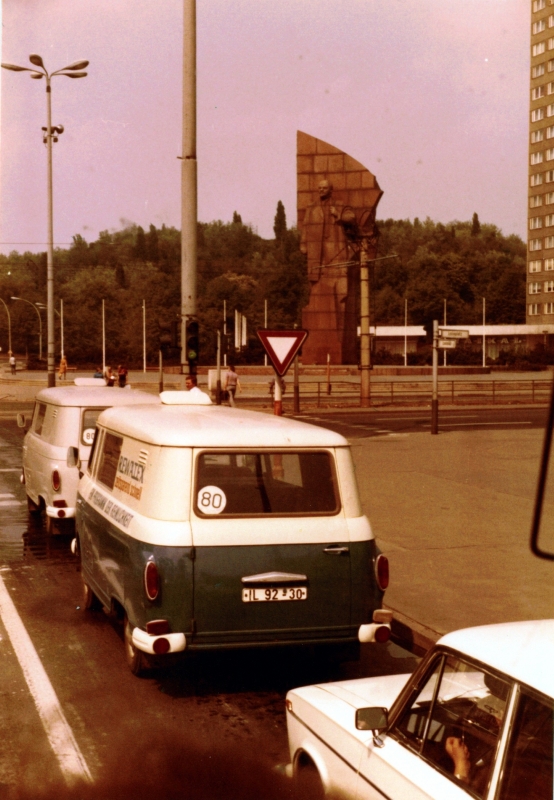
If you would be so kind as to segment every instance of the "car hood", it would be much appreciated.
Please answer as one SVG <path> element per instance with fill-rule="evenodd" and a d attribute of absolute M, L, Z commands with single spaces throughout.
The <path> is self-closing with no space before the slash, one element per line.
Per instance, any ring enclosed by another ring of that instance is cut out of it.
<path fill-rule="evenodd" d="M 312 705 L 318 706 L 322 709 L 329 706 L 336 706 L 336 701 L 338 700 L 354 709 L 373 706 L 390 708 L 404 686 L 411 676 L 410 674 L 394 675 L 348 680 L 304 687 L 294 690 L 289 694 L 301 697 Z"/>

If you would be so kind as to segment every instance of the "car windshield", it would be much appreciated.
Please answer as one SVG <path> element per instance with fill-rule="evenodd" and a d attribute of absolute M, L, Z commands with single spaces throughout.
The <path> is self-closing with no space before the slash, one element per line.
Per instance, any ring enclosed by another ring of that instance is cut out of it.
<path fill-rule="evenodd" d="M 333 455 L 326 451 L 268 452 L 204 452 L 199 455 L 197 461 L 196 502 L 195 511 L 202 516 L 207 516 L 300 515 L 330 515 L 338 513 L 340 505 L 336 486 Z"/>

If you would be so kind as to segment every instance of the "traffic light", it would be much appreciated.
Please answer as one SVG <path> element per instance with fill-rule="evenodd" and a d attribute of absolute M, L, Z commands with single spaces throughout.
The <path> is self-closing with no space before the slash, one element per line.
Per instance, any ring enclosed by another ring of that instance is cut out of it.
<path fill-rule="evenodd" d="M 190 372 L 195 372 L 198 363 L 199 351 L 199 325 L 197 321 L 193 319 L 189 319 L 186 323 L 186 356 L 189 366 Z"/>

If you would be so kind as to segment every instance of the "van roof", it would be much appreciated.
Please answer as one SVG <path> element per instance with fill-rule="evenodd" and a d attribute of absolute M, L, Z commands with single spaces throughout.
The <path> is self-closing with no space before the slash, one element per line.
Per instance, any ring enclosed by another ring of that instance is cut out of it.
<path fill-rule="evenodd" d="M 459 630 L 446 635 L 439 640 L 439 644 L 445 645 L 467 654 L 532 687 L 553 698 L 554 696 L 554 618 L 545 620 L 523 621 L 487 625 Z"/>
<path fill-rule="evenodd" d="M 36 394 L 36 401 L 46 402 L 58 406 L 81 407 L 109 407 L 118 405 L 157 404 L 161 403 L 159 396 L 138 390 L 101 386 L 93 387 L 73 386 L 44 388 Z"/>
<path fill-rule="evenodd" d="M 99 423 L 110 429 L 144 442 L 162 446 L 209 447 L 291 447 L 297 446 L 334 447 L 348 446 L 348 442 L 344 437 L 332 431 L 306 423 L 264 413 L 213 405 L 161 405 L 155 407 L 126 409 L 110 408 L 100 414 Z"/>

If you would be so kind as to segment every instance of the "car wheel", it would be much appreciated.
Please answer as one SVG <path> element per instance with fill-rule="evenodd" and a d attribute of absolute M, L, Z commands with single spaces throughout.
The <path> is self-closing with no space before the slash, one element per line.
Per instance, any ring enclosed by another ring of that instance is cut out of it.
<path fill-rule="evenodd" d="M 136 648 L 132 641 L 132 628 L 126 613 L 124 619 L 124 639 L 125 655 L 127 663 L 132 673 L 138 677 L 144 677 L 148 671 L 147 658 L 144 653 Z"/>
<path fill-rule="evenodd" d="M 295 771 L 295 787 L 298 798 L 306 798 L 310 800 L 324 800 L 325 796 L 325 790 L 320 776 L 316 766 L 308 757 L 300 762 Z"/>
<path fill-rule="evenodd" d="M 82 601 L 84 610 L 97 611 L 102 610 L 102 605 L 100 601 L 94 593 L 88 584 L 83 580 L 83 601 Z"/>
<path fill-rule="evenodd" d="M 34 517 L 39 517 L 42 511 L 40 505 L 34 502 L 28 494 L 27 496 L 27 505 L 29 513 Z"/>

